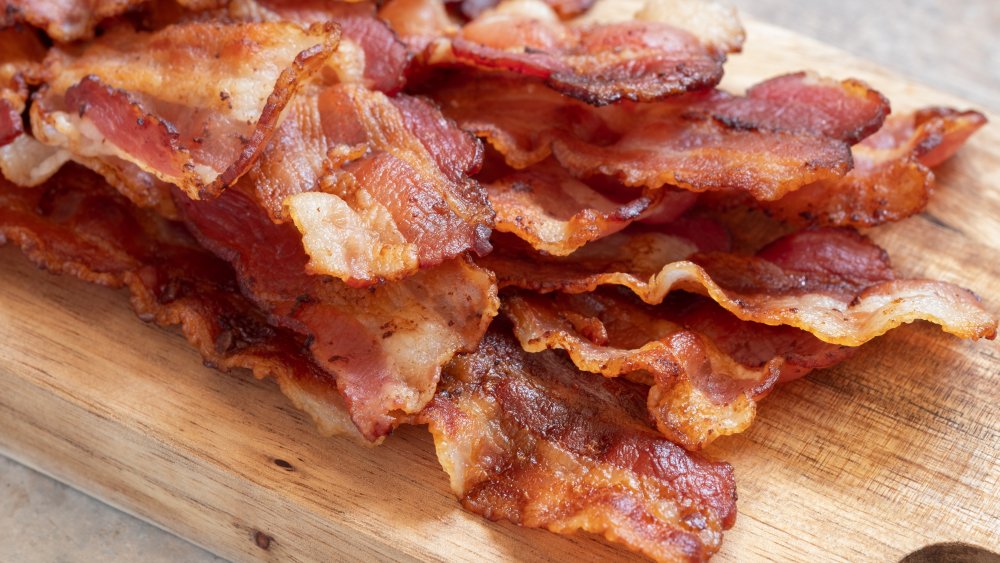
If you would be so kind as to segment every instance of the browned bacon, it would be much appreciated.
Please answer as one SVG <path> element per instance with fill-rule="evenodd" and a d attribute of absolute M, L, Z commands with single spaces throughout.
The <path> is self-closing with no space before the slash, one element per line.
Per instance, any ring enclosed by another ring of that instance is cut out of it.
<path fill-rule="evenodd" d="M 308 26 L 317 23 L 333 22 L 340 26 L 342 35 L 340 45 L 331 60 L 330 70 L 337 74 L 341 82 L 360 83 L 371 89 L 394 94 L 405 85 L 405 74 L 412 55 L 386 22 L 376 17 L 375 3 L 366 1 L 352 2 L 324 0 L 232 0 L 229 4 L 229 13 L 238 19 L 257 21 L 288 21 Z"/>
<path fill-rule="evenodd" d="M 689 192 L 667 189 L 651 191 L 635 196 L 627 202 L 615 201 L 589 185 L 573 177 L 554 161 L 550 160 L 520 171 L 513 171 L 495 180 L 483 183 L 495 212 L 497 231 L 512 233 L 528 242 L 537 250 L 554 255 L 567 255 L 590 242 L 617 232 L 637 220 L 673 221 L 695 202 L 696 195 Z"/>
<path fill-rule="evenodd" d="M 251 196 L 232 188 L 213 200 L 195 201 L 179 195 L 176 199 L 185 221 L 205 246 L 234 265 L 244 293 L 268 314 L 271 323 L 305 336 L 313 359 L 323 370 L 337 374 L 337 385 L 358 428 L 367 439 L 375 441 L 387 435 L 399 422 L 397 415 L 419 412 L 433 396 L 441 369 L 456 353 L 474 349 L 498 307 L 495 284 L 491 275 L 461 257 L 421 271 L 405 279 L 369 288 L 352 288 L 337 279 L 305 274 L 307 259 L 300 236 L 291 224 L 274 224 Z"/>
<path fill-rule="evenodd" d="M 7 27 L 19 22 L 24 22 L 43 30 L 56 41 L 68 42 L 93 36 L 95 27 L 104 19 L 122 14 L 145 3 L 149 0 L 3 0 L 0 4 L 0 27 Z"/>
<path fill-rule="evenodd" d="M 126 194 L 147 194 L 156 181 L 178 185 L 192 198 L 217 194 L 246 171 L 270 137 L 286 104 L 306 78 L 319 69 L 336 46 L 338 34 L 334 28 L 319 26 L 306 30 L 289 23 L 239 24 L 189 23 L 146 34 L 119 28 L 80 48 L 51 48 L 45 63 L 45 84 L 31 109 L 33 133 L 41 142 L 68 150 L 76 160 L 100 172 Z"/>
<path fill-rule="evenodd" d="M 18 26 L 0 29 L 0 147 L 6 145 L 23 133 L 22 115 L 28 95 L 27 81 L 36 81 L 41 70 L 41 62 L 44 56 L 44 47 L 33 31 L 27 28 Z"/>
<path fill-rule="evenodd" d="M 444 0 L 445 4 L 465 18 L 474 19 L 488 10 L 496 7 L 500 0 Z M 580 15 L 587 11 L 594 4 L 596 0 L 544 0 L 561 18 L 565 19 Z"/>
<path fill-rule="evenodd" d="M 308 265 L 310 272 L 332 275 L 354 285 L 370 285 L 385 279 L 399 279 L 472 250 L 480 254 L 488 251 L 493 213 L 480 186 L 467 176 L 481 165 L 482 150 L 478 141 L 443 118 L 437 108 L 425 100 L 402 95 L 391 98 L 357 85 L 343 84 L 299 96 L 290 107 L 290 113 L 254 168 L 242 181 L 276 222 L 294 220 L 310 258 Z"/>
<path fill-rule="evenodd" d="M 867 227 L 902 219 L 920 212 L 927 206 L 934 186 L 934 176 L 930 169 L 950 157 L 972 134 L 986 123 L 986 117 L 975 111 L 960 112 L 946 108 L 932 107 L 889 120 L 881 130 L 852 148 L 855 168 L 844 177 L 806 186 L 776 201 L 763 203 L 763 208 L 771 215 L 796 224 Z"/>
<path fill-rule="evenodd" d="M 18 188 L 0 178 L 0 241 L 6 240 L 20 247 L 32 261 L 52 272 L 68 274 L 93 283 L 130 289 L 133 308 L 142 319 L 166 326 L 179 325 L 186 338 L 197 348 L 207 363 L 222 370 L 249 368 L 256 377 L 274 377 L 284 392 L 300 408 L 312 415 L 322 432 L 358 435 L 338 394 L 333 374 L 320 368 L 308 355 L 304 338 L 290 330 L 272 327 L 258 307 L 240 294 L 239 286 L 230 266 L 199 247 L 183 227 L 132 205 L 93 173 L 72 164 L 42 186 L 32 189 Z"/>
<path fill-rule="evenodd" d="M 695 253 L 695 245 L 687 239 L 645 233 L 640 235 L 617 234 L 587 246 L 574 254 L 564 258 L 533 256 L 523 251 L 509 251 L 506 245 L 479 262 L 496 272 L 501 287 L 512 286 L 539 291 L 590 292 L 603 285 L 619 285 L 627 287 L 648 304 L 660 303 L 672 290 L 684 290 L 706 295 L 742 320 L 800 328 L 831 344 L 857 346 L 902 324 L 923 319 L 939 324 L 945 331 L 964 338 L 995 338 L 998 321 L 985 312 L 975 294 L 951 284 L 928 280 L 896 279 L 884 251 L 851 229 L 821 229 L 804 231 L 779 239 L 753 257 L 720 252 Z"/>
<path fill-rule="evenodd" d="M 658 435 L 646 422 L 644 387 L 627 381 L 606 379 L 577 371 L 569 362 L 553 353 L 526 354 L 510 336 L 494 330 L 487 334 L 476 353 L 457 358 L 448 368 L 437 395 L 420 417 L 430 425 L 440 462 L 450 476 L 452 488 L 466 508 L 493 520 L 506 520 L 528 527 L 542 527 L 561 534 L 581 530 L 600 534 L 660 561 L 702 561 L 718 550 L 723 532 L 734 523 L 736 497 L 731 466 L 687 452 Z"/>
<path fill-rule="evenodd" d="M 647 404 L 659 430 L 672 441 L 692 450 L 700 449 L 719 437 L 744 431 L 754 419 L 757 401 L 764 397 L 778 381 L 799 378 L 815 368 L 827 367 L 848 358 L 855 349 L 823 343 L 808 333 L 789 327 L 774 327 L 741 321 L 708 300 L 688 295 L 656 307 L 647 306 L 621 291 L 599 290 L 592 293 L 572 295 L 558 293 L 545 295 L 517 292 L 504 296 L 504 309 L 524 350 L 531 352 L 557 348 L 565 350 L 578 369 L 611 377 L 624 376 L 651 384 Z"/>
<path fill-rule="evenodd" d="M 515 168 L 522 168 L 553 155 L 574 174 L 581 177 L 596 174 L 611 175 L 627 185 L 655 188 L 668 184 L 692 191 L 720 190 L 744 192 L 759 200 L 773 200 L 804 185 L 843 176 L 851 167 L 850 143 L 877 130 L 888 113 L 888 104 L 880 94 L 855 81 L 833 81 L 802 73 L 777 77 L 751 88 L 743 98 L 712 89 L 651 104 L 623 104 L 597 109 L 565 98 L 529 82 L 500 79 L 481 79 L 439 89 L 434 95 L 441 102 L 443 111 L 463 127 L 488 140 Z M 774 92 L 782 92 L 789 101 L 778 101 Z"/>
<path fill-rule="evenodd" d="M 636 20 L 613 23 L 584 23 L 569 25 L 561 21 L 549 5 L 539 0 L 511 0 L 484 12 L 461 29 L 456 35 L 433 42 L 428 50 L 427 61 L 432 66 L 462 66 L 490 70 L 504 70 L 542 79 L 552 88 L 597 106 L 622 100 L 650 101 L 716 85 L 722 78 L 722 65 L 726 53 L 739 50 L 742 43 L 742 31 L 734 12 L 724 11 L 719 19 L 731 33 L 720 41 L 713 37 L 700 37 L 684 29 L 684 24 L 669 11 L 644 11 L 639 13 Z"/>

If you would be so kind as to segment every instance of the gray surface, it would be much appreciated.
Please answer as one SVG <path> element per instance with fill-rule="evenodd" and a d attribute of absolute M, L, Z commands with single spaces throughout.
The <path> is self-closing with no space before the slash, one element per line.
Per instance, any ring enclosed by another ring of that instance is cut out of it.
<path fill-rule="evenodd" d="M 993 110 L 1000 110 L 1000 33 L 1000 0 L 730 0 L 742 10 L 762 20 L 790 28 L 879 63 L 917 81 L 957 94 Z M 0 456 L 0 561 L 161 561 L 219 561 L 203 550 Z"/>

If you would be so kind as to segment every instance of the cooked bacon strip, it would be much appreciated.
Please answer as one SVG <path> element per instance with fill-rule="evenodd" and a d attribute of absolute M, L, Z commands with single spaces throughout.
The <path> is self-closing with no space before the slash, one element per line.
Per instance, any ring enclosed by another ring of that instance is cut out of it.
<path fill-rule="evenodd" d="M 27 82 L 36 82 L 41 71 L 41 62 L 44 57 L 44 47 L 34 31 L 24 27 L 17 26 L 0 29 L 0 147 L 9 143 L 24 132 L 21 115 L 24 111 L 28 93 Z"/>
<path fill-rule="evenodd" d="M 531 244 L 535 249 L 554 255 L 568 255 L 587 243 L 620 231 L 633 222 L 649 218 L 661 222 L 670 222 L 695 203 L 696 195 L 686 191 L 660 190 L 645 193 L 623 204 L 610 199 L 587 184 L 572 177 L 562 167 L 550 160 L 521 171 L 514 171 L 496 180 L 483 183 L 497 216 L 496 230 L 514 234 Z"/>
<path fill-rule="evenodd" d="M 366 439 L 376 441 L 388 434 L 399 422 L 398 415 L 419 412 L 432 397 L 443 365 L 459 352 L 473 350 L 498 308 L 496 288 L 492 275 L 459 258 L 419 272 L 406 279 L 369 288 L 354 289 L 333 278 L 306 275 L 307 258 L 299 234 L 291 224 L 274 224 L 252 197 L 232 188 L 212 201 L 194 201 L 179 195 L 176 199 L 184 220 L 205 246 L 234 265 L 244 293 L 269 315 L 269 322 L 305 336 L 313 359 L 325 371 L 337 374 L 337 386 L 346 401 L 352 419 Z"/>
<path fill-rule="evenodd" d="M 690 241 L 660 239 L 653 245 L 649 236 L 612 235 L 566 258 L 538 257 L 527 263 L 524 251 L 509 251 L 504 247 L 479 262 L 496 272 L 501 287 L 512 286 L 540 291 L 589 292 L 602 285 L 624 285 L 649 304 L 659 303 L 676 288 L 706 295 L 742 320 L 800 328 L 829 343 L 855 347 L 904 323 L 925 319 L 940 325 L 945 331 L 963 338 L 995 338 L 998 321 L 983 309 L 977 297 L 968 291 L 944 282 L 910 279 L 896 279 L 884 251 L 856 232 L 848 229 L 820 229 L 799 232 L 778 240 L 753 257 L 717 252 L 694 254 Z M 617 251 L 627 247 L 634 253 L 625 260 Z"/>
<path fill-rule="evenodd" d="M 526 354 L 511 337 L 494 329 L 487 334 L 476 353 L 457 358 L 448 368 L 437 395 L 421 416 L 433 432 L 439 461 L 450 476 L 452 489 L 467 509 L 493 520 L 506 520 L 527 527 L 542 527 L 561 534 L 581 530 L 597 533 L 661 561 L 702 561 L 718 550 L 723 530 L 734 524 L 736 495 L 731 467 L 688 452 L 657 435 L 645 419 L 645 387 L 625 381 L 608 380 L 580 372 L 555 353 Z"/>
<path fill-rule="evenodd" d="M 457 12 L 466 19 L 473 19 L 478 17 L 488 10 L 495 8 L 501 0 L 444 0 L 444 5 Z M 594 4 L 596 0 L 543 0 L 560 18 L 565 19 L 580 15 L 587 11 Z"/>
<path fill-rule="evenodd" d="M 774 327 L 741 321 L 709 301 L 689 299 L 655 307 L 645 306 L 623 292 L 600 290 L 593 293 L 570 295 L 558 293 L 544 296 L 518 292 L 504 296 L 504 311 L 514 324 L 514 332 L 525 351 L 538 352 L 547 349 L 564 349 L 578 369 L 611 377 L 623 376 L 652 383 L 647 404 L 659 430 L 670 440 L 690 450 L 699 450 L 719 437 L 743 432 L 754 420 L 757 402 L 769 393 L 777 381 L 798 378 L 815 368 L 831 366 L 849 357 L 855 349 L 823 343 L 808 333 L 789 327 Z"/>
<path fill-rule="evenodd" d="M 509 0 L 483 13 L 462 28 L 457 35 L 435 41 L 428 49 L 427 62 L 433 66 L 463 66 L 489 70 L 504 70 L 542 79 L 553 89 L 595 105 L 602 105 L 622 100 L 651 101 L 716 85 L 722 78 L 722 66 L 726 53 L 740 50 L 743 34 L 734 11 L 727 12 L 726 28 L 732 30 L 733 35 L 720 42 L 707 41 L 685 30 L 682 22 L 665 23 L 656 17 L 670 12 L 641 12 L 636 20 L 613 23 L 587 23 L 571 26 L 560 21 L 555 11 L 542 0 Z"/>
<path fill-rule="evenodd" d="M 229 4 L 229 13 L 238 19 L 254 21 L 282 21 L 298 23 L 306 26 L 318 23 L 334 22 L 340 26 L 342 35 L 340 46 L 334 54 L 328 67 L 337 74 L 342 82 L 363 83 L 366 87 L 391 94 L 400 91 L 405 83 L 405 74 L 412 55 L 386 22 L 376 17 L 375 3 L 367 1 L 353 2 L 322 0 L 232 0 Z"/>
<path fill-rule="evenodd" d="M 888 104 L 880 94 L 855 81 L 834 81 L 802 73 L 777 77 L 752 87 L 743 98 L 715 90 L 688 95 L 652 104 L 622 104 L 605 108 L 592 108 L 550 92 L 536 84 L 498 78 L 484 79 L 443 87 L 435 93 L 445 113 L 464 128 L 488 140 L 514 168 L 523 168 L 553 155 L 576 176 L 602 174 L 615 177 L 627 185 L 656 189 L 668 183 L 691 191 L 737 190 L 760 200 L 772 200 L 811 182 L 842 177 L 851 167 L 850 143 L 877 130 L 888 112 Z M 775 92 L 784 92 L 789 102 L 775 101 Z M 832 113 L 839 104 L 842 113 Z"/>
<path fill-rule="evenodd" d="M 292 218 L 303 237 L 310 272 L 335 276 L 357 286 L 370 285 L 384 279 L 399 279 L 472 250 L 480 254 L 488 252 L 493 213 L 480 186 L 467 176 L 479 168 L 483 152 L 478 141 L 443 118 L 437 108 L 425 100 L 402 95 L 392 98 L 354 84 L 330 86 L 317 94 L 302 94 L 291 104 L 290 113 L 257 164 L 241 183 L 251 188 L 276 223 Z"/>
<path fill-rule="evenodd" d="M 385 20 L 393 31 L 408 45 L 410 52 L 415 53 L 422 53 L 431 42 L 443 36 L 452 35 L 457 32 L 458 27 L 451 19 L 445 8 L 445 4 L 439 0 L 390 0 L 382 5 L 378 12 L 379 18 Z"/>
<path fill-rule="evenodd" d="M 22 21 L 43 30 L 56 41 L 67 42 L 92 37 L 96 27 L 102 20 L 122 14 L 149 1 L 147 0 L 4 0 L 0 5 L 0 27 L 8 27 Z"/>
<path fill-rule="evenodd" d="M 26 186 L 37 185 L 57 170 L 69 158 L 67 153 L 42 145 L 29 135 L 25 135 L 22 118 L 29 92 L 27 83 L 36 83 L 40 80 L 45 49 L 35 32 L 24 25 L 0 29 L 0 175 L 19 185 Z"/>
<path fill-rule="evenodd" d="M 0 179 L 0 238 L 19 246 L 30 259 L 48 271 L 72 275 L 86 281 L 112 287 L 128 287 L 134 309 L 141 319 L 165 326 L 178 325 L 189 342 L 200 352 L 206 363 L 222 370 L 249 368 L 257 378 L 274 377 L 294 404 L 312 416 L 323 433 L 358 435 L 337 392 L 333 374 L 322 369 L 307 355 L 304 339 L 292 331 L 271 326 L 261 312 L 241 294 L 231 267 L 199 247 L 183 227 L 132 205 L 91 172 L 71 164 L 44 185 L 32 190 L 20 189 Z"/>
<path fill-rule="evenodd" d="M 953 109 L 932 107 L 888 121 L 880 131 L 852 148 L 855 168 L 843 178 L 813 184 L 791 193 L 779 200 L 762 204 L 763 209 L 773 216 L 792 223 L 831 226 L 869 227 L 902 219 L 925 210 L 933 191 L 934 176 L 930 169 L 952 156 L 971 135 L 986 123 L 986 117 L 975 111 L 959 112 Z"/>
<path fill-rule="evenodd" d="M 515 333 L 523 348 L 530 353 L 555 348 L 565 350 L 578 369 L 611 377 L 640 374 L 652 379 L 647 404 L 657 427 L 667 438 L 689 450 L 699 450 L 721 436 L 742 432 L 752 423 L 756 410 L 756 402 L 770 392 L 780 375 L 784 359 L 777 357 L 756 369 L 747 368 L 723 353 L 706 337 L 683 327 L 619 294 L 602 292 L 593 294 L 547 296 L 516 294 L 504 297 L 504 310 L 515 326 Z"/>
<path fill-rule="evenodd" d="M 41 142 L 69 150 L 79 162 L 98 170 L 125 193 L 147 190 L 150 177 L 181 187 L 192 198 L 215 195 L 243 174 L 269 139 L 286 104 L 305 79 L 319 69 L 336 46 L 338 34 L 334 28 L 318 26 L 305 31 L 296 25 L 276 23 L 254 24 L 187 23 L 147 34 L 118 29 L 77 49 L 52 48 L 46 60 L 45 85 L 31 109 L 32 131 Z M 145 173 L 137 178 L 135 169 Z"/>

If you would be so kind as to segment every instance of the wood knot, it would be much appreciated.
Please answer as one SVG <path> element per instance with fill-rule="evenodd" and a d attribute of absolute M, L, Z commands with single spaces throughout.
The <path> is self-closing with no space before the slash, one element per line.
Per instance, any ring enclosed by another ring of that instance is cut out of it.
<path fill-rule="evenodd" d="M 274 464 L 288 471 L 294 471 L 294 466 L 288 462 L 282 459 L 274 459 Z"/>
<path fill-rule="evenodd" d="M 270 548 L 273 538 L 266 534 L 261 531 L 256 531 L 253 536 L 255 542 L 258 547 L 264 550 L 268 550 Z"/>

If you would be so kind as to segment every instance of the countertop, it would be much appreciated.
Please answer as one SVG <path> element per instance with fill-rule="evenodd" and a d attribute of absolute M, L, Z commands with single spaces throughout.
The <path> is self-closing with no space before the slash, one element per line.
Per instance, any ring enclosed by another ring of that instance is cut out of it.
<path fill-rule="evenodd" d="M 796 0 L 731 0 L 744 14 L 800 32 L 878 63 L 918 82 L 964 97 L 986 109 L 1000 110 L 1000 34 L 1000 4 L 994 0 L 967 0 L 960 3 L 937 0 L 814 0 L 806 3 Z M 198 547 L 106 505 L 0 455 L 0 561 L 181 561 L 202 562 L 219 560 Z"/>

